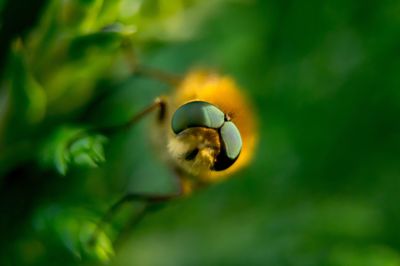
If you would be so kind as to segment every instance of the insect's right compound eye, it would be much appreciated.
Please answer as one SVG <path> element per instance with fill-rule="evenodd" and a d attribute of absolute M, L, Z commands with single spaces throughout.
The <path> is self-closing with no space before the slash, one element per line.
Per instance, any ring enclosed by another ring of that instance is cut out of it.
<path fill-rule="evenodd" d="M 220 135 L 222 143 L 222 148 L 219 154 L 216 159 L 215 163 L 212 170 L 218 171 L 222 171 L 230 167 L 238 158 L 242 149 L 242 139 L 239 130 L 233 122 L 227 121 L 223 125 L 220 130 Z"/>
<path fill-rule="evenodd" d="M 179 107 L 175 112 L 172 118 L 171 125 L 173 132 L 177 134 L 186 129 L 192 127 L 196 127 L 219 128 L 223 125 L 225 120 L 225 116 L 223 112 L 215 106 L 209 103 L 202 101 L 193 101 L 185 104 Z"/>

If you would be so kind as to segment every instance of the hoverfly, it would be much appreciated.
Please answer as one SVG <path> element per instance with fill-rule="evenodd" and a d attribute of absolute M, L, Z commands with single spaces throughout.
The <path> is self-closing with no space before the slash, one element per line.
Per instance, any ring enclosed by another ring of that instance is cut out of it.
<path fill-rule="evenodd" d="M 131 201 L 142 201 L 147 205 L 139 214 L 141 216 L 154 204 L 189 195 L 194 191 L 225 179 L 249 163 L 254 151 L 257 139 L 257 130 L 255 116 L 249 102 L 244 94 L 230 77 L 207 71 L 198 70 L 189 72 L 186 76 L 181 79 L 171 78 L 160 72 L 150 71 L 139 68 L 138 73 L 147 76 L 168 82 L 173 88 L 171 93 L 157 98 L 153 103 L 133 117 L 124 127 L 130 127 L 150 113 L 158 112 L 152 128 L 151 140 L 160 152 L 162 159 L 174 173 L 181 188 L 176 194 L 168 195 L 154 195 L 131 193 L 126 195 L 112 206 L 99 224 L 98 229 L 105 223 L 109 222 L 114 213 L 125 203 Z M 112 132 L 117 128 L 111 128 Z"/>
<path fill-rule="evenodd" d="M 232 79 L 226 76 L 222 76 L 215 73 L 203 71 L 192 71 L 185 77 L 170 95 L 158 99 L 164 110 L 160 110 L 159 120 L 155 125 L 155 140 L 159 150 L 163 152 L 166 163 L 172 166 L 183 183 L 182 194 L 187 194 L 199 188 L 226 178 L 244 166 L 250 161 L 256 143 L 256 128 L 253 111 L 245 96 Z"/>

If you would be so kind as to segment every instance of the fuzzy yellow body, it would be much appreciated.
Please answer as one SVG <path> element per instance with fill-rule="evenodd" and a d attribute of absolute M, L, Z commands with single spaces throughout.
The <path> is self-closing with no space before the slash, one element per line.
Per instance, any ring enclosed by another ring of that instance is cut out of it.
<path fill-rule="evenodd" d="M 156 130 L 155 141 L 161 150 L 165 151 L 163 155 L 164 159 L 178 172 L 184 185 L 189 190 L 197 184 L 204 184 L 216 182 L 225 179 L 231 174 L 237 171 L 249 163 L 253 155 L 257 139 L 257 128 L 255 119 L 255 115 L 246 97 L 231 78 L 226 76 L 221 76 L 217 74 L 204 71 L 193 71 L 186 75 L 186 76 L 172 94 L 162 99 L 166 101 L 165 119 L 158 124 Z M 175 135 L 170 126 L 171 120 L 173 115 L 178 108 L 184 104 L 192 101 L 203 101 L 214 105 L 220 109 L 236 126 L 239 129 L 242 140 L 242 148 L 239 158 L 228 168 L 221 171 L 215 171 L 210 169 L 214 163 L 215 159 L 221 148 L 221 144 L 216 130 L 207 128 L 196 127 L 186 130 L 183 134 Z M 195 147 L 199 149 L 199 153 L 193 161 L 187 161 L 182 158 L 187 151 Z"/>

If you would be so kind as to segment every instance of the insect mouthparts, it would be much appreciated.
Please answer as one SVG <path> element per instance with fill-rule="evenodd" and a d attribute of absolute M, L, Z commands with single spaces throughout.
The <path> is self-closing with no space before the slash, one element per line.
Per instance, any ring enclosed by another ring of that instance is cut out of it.
<path fill-rule="evenodd" d="M 196 148 L 186 154 L 185 159 L 187 161 L 189 161 L 195 159 L 195 158 L 197 155 L 199 151 L 199 150 L 200 149 Z"/>

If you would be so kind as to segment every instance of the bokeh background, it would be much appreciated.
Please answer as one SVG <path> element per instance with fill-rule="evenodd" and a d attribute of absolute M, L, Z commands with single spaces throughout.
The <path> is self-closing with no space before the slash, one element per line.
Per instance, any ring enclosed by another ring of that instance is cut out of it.
<path fill-rule="evenodd" d="M 400 265 L 400 52 L 400 1 L 371 1 L 193 0 L 104 0 L 28 1 L 0 0 L 0 212 L 0 265 L 7 265 L 231 265 L 361 265 Z M 151 116 L 129 130 L 107 138 L 86 128 L 122 123 L 161 94 L 168 94 L 171 88 L 159 81 L 133 75 L 137 63 L 180 76 L 197 67 L 215 70 L 235 78 L 254 104 L 260 125 L 260 140 L 254 161 L 250 166 L 230 179 L 184 199 L 172 202 L 147 216 L 137 225 L 129 227 L 129 218 L 140 206 L 133 204 L 126 206 L 104 231 L 95 247 L 87 247 L 88 236 L 108 207 L 127 191 L 167 193 L 175 188 L 170 174 L 159 161 L 147 138 Z"/>

